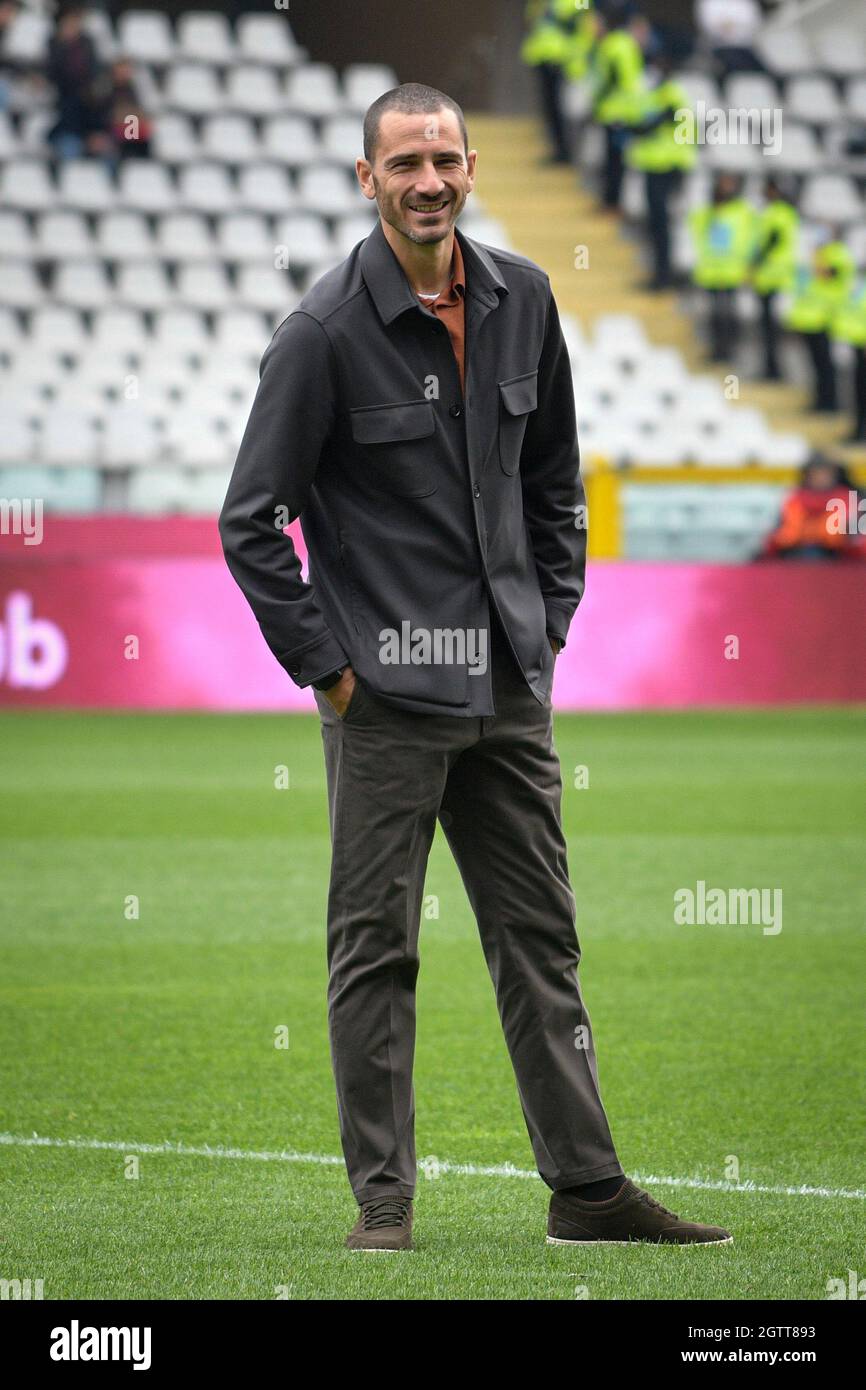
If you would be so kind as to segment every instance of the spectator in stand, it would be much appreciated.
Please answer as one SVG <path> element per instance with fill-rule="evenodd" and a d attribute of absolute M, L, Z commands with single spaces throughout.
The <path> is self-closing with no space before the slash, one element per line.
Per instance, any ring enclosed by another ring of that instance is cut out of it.
<path fill-rule="evenodd" d="M 7 40 L 19 8 L 17 0 L 0 0 L 0 111 L 5 110 L 9 104 L 11 81 L 19 74 L 19 65 L 6 54 Z"/>
<path fill-rule="evenodd" d="M 817 412 L 835 412 L 838 408 L 836 376 L 830 341 L 831 328 L 836 316 L 849 299 L 855 278 L 855 264 L 852 254 L 837 231 L 828 226 L 824 232 L 824 238 L 813 254 L 811 269 L 799 271 L 797 291 L 786 316 L 786 326 L 799 334 L 811 360 L 814 377 L 814 397 L 811 408 Z"/>
<path fill-rule="evenodd" d="M 779 329 L 776 316 L 776 301 L 779 293 L 790 291 L 795 284 L 800 223 L 799 213 L 777 177 L 769 177 L 764 184 L 765 206 L 758 215 L 756 227 L 756 245 L 751 264 L 752 284 L 760 304 L 764 357 L 764 379 L 772 381 L 782 379 L 778 358 Z"/>
<path fill-rule="evenodd" d="M 47 62 L 47 76 L 57 90 L 58 108 L 57 119 L 47 136 L 59 159 L 75 158 L 85 154 L 104 154 L 110 146 L 104 111 L 104 90 L 100 90 L 101 66 L 93 40 L 84 30 L 85 11 L 81 5 L 72 5 L 59 10 L 55 31 L 50 41 Z"/>
<path fill-rule="evenodd" d="M 742 179 L 728 172 L 716 176 L 711 203 L 693 209 L 689 221 L 696 252 L 696 260 L 693 275 L 694 282 L 706 292 L 709 302 L 710 360 L 715 362 L 732 360 L 737 347 L 738 325 L 736 298 L 738 288 L 747 281 L 754 243 L 754 211 L 741 195 Z"/>
<path fill-rule="evenodd" d="M 866 559 L 866 536 L 859 534 L 859 494 L 843 466 L 819 454 L 813 454 L 803 469 L 800 483 L 784 502 L 779 524 L 767 539 L 758 559 L 778 558 L 800 560 Z"/>
<path fill-rule="evenodd" d="M 110 85 L 106 105 L 106 124 L 112 138 L 117 158 L 149 157 L 152 132 L 152 121 L 142 105 L 141 97 L 134 76 L 131 62 L 126 57 L 119 57 L 111 64 Z"/>
<path fill-rule="evenodd" d="M 736 71 L 765 72 L 766 68 L 753 47 L 762 21 L 762 12 L 757 0 L 696 0 L 695 19 L 701 36 L 705 39 L 722 78 Z"/>

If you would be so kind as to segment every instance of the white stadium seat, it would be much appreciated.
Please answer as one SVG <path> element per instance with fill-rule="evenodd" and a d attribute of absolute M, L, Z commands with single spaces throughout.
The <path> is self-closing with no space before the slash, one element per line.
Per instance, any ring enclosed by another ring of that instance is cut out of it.
<path fill-rule="evenodd" d="M 125 210 L 108 213 L 99 219 L 96 232 L 96 250 L 108 260 L 137 260 L 149 257 L 153 252 L 153 237 L 145 217 L 139 212 Z"/>
<path fill-rule="evenodd" d="M 208 260 L 214 253 L 215 247 L 214 240 L 206 219 L 201 213 L 177 212 L 168 214 L 158 219 L 156 233 L 156 252 L 164 259 L 182 261 Z"/>
<path fill-rule="evenodd" d="M 102 261 L 73 260 L 69 262 L 62 261 L 56 266 L 53 283 L 53 297 L 58 303 L 71 305 L 82 310 L 96 309 L 108 304 L 113 297 L 113 289 L 105 267 Z"/>
<path fill-rule="evenodd" d="M 29 211 L 47 211 L 57 204 L 57 191 L 43 159 L 13 159 L 4 165 L 0 177 L 0 202 L 4 207 Z"/>
<path fill-rule="evenodd" d="M 161 441 L 150 415 L 136 403 L 127 402 L 107 409 L 105 413 L 102 443 L 102 459 L 107 466 L 120 467 L 149 464 L 156 461 L 161 452 Z"/>
<path fill-rule="evenodd" d="M 363 115 L 371 104 L 380 96 L 398 85 L 398 79 L 393 69 L 386 65 L 356 63 L 348 66 L 343 73 L 343 85 L 344 99 L 347 110 Z"/>
<path fill-rule="evenodd" d="M 290 112 L 322 118 L 339 114 L 344 106 L 339 82 L 334 68 L 324 63 L 309 63 L 290 72 L 285 82 L 285 105 Z"/>
<path fill-rule="evenodd" d="M 328 158 L 346 166 L 353 171 L 356 158 L 363 156 L 363 122 L 357 115 L 342 115 L 323 122 L 321 134 L 322 153 Z"/>
<path fill-rule="evenodd" d="M 790 78 L 785 95 L 785 114 L 812 125 L 823 125 L 839 120 L 842 111 L 835 86 L 828 78 L 814 75 L 802 75 Z"/>
<path fill-rule="evenodd" d="M 156 261 L 127 262 L 118 267 L 116 293 L 118 301 L 125 305 L 147 311 L 151 311 L 169 306 L 175 299 L 175 292 L 164 267 Z"/>
<path fill-rule="evenodd" d="M 172 164 L 186 163 L 201 157 L 201 150 L 192 119 L 188 116 L 179 112 L 160 112 L 155 119 L 151 149 L 157 160 Z"/>
<path fill-rule="evenodd" d="M 769 173 L 773 168 L 798 173 L 805 173 L 822 168 L 824 161 L 824 154 L 815 131 L 808 126 L 788 119 L 786 112 L 782 125 L 779 153 L 774 156 L 766 156 Z"/>
<path fill-rule="evenodd" d="M 815 37 L 815 47 L 818 67 L 822 68 L 835 75 L 852 75 L 866 73 L 866 32 L 863 28 L 861 14 L 861 25 L 859 31 L 855 23 L 850 23 L 844 26 L 828 27 L 822 24 Z"/>
<path fill-rule="evenodd" d="M 242 65 L 231 70 L 228 74 L 224 104 L 228 108 L 252 115 L 265 116 L 280 110 L 285 103 L 276 74 L 272 69 L 260 66 Z"/>
<path fill-rule="evenodd" d="M 97 447 L 97 434 L 93 422 L 86 412 L 69 409 L 61 410 L 52 409 L 46 414 L 39 443 L 39 456 L 42 462 L 48 464 L 65 464 L 92 463 L 96 461 Z"/>
<path fill-rule="evenodd" d="M 190 351 L 208 351 L 209 337 L 206 323 L 201 313 L 192 309 L 174 308 L 160 311 L 154 315 L 154 342 L 176 351 L 183 349 Z"/>
<path fill-rule="evenodd" d="M 222 265 L 197 263 L 182 266 L 178 271 L 177 278 L 176 302 L 207 311 L 215 310 L 225 307 L 233 301 L 232 287 L 225 269 Z"/>
<path fill-rule="evenodd" d="M 102 162 L 90 159 L 68 160 L 61 166 L 58 181 L 58 200 L 64 206 L 90 212 L 103 212 L 113 207 L 116 200 L 116 192 L 107 169 Z"/>
<path fill-rule="evenodd" d="M 287 16 L 283 13 L 262 14 L 250 13 L 240 15 L 237 22 L 237 37 L 239 50 L 245 59 L 258 63 L 287 67 L 299 62 L 303 55 L 294 38 Z"/>
<path fill-rule="evenodd" d="M 236 210 L 237 200 L 232 179 L 223 165 L 202 163 L 184 167 L 179 173 L 177 197 L 180 206 L 212 215 Z"/>
<path fill-rule="evenodd" d="M 120 50 L 137 62 L 162 65 L 172 62 L 176 55 L 176 46 L 169 19 L 165 13 L 151 10 L 129 10 L 119 16 L 118 23 L 118 39 Z"/>
<path fill-rule="evenodd" d="M 336 250 L 326 225 L 322 219 L 310 213 L 293 215 L 280 219 L 275 227 L 275 243 L 277 247 L 285 247 L 290 267 L 305 267 L 326 259 Z"/>
<path fill-rule="evenodd" d="M 216 315 L 214 321 L 214 341 L 221 353 L 229 351 L 240 352 L 245 349 L 256 359 L 260 358 L 266 347 L 273 330 L 268 319 L 262 313 L 248 309 L 230 309 Z"/>
<path fill-rule="evenodd" d="M 364 203 L 363 195 L 354 177 L 341 168 L 324 166 L 301 170 L 298 176 L 298 206 L 329 217 L 334 217 L 357 211 Z"/>
<path fill-rule="evenodd" d="M 803 215 L 818 220 L 828 220 L 841 223 L 857 221 L 863 217 L 863 204 L 853 179 L 843 174 L 813 174 L 808 180 L 801 194 L 800 204 Z"/>
<path fill-rule="evenodd" d="M 315 162 L 320 158 L 321 150 L 312 122 L 306 116 L 292 115 L 283 115 L 266 120 L 263 125 L 262 140 L 262 151 L 269 159 L 281 162 L 293 168 L 303 167 Z"/>
<path fill-rule="evenodd" d="M 238 199 L 241 207 L 267 214 L 277 215 L 288 212 L 296 202 L 295 192 L 283 167 L 274 163 L 257 163 L 241 168 L 238 177 Z"/>
<path fill-rule="evenodd" d="M 202 124 L 201 153 L 206 158 L 227 163 L 239 163 L 257 158 L 259 151 L 259 143 L 252 120 L 245 115 L 229 114 L 209 117 Z"/>
<path fill-rule="evenodd" d="M 239 269 L 237 281 L 237 295 L 239 303 L 243 306 L 268 312 L 282 312 L 285 316 L 290 312 L 297 297 L 293 290 L 292 284 L 286 273 L 269 266 L 247 265 Z"/>
<path fill-rule="evenodd" d="M 123 206 L 151 214 L 171 211 L 177 205 L 177 191 L 167 168 L 154 160 L 132 160 L 125 163 L 120 170 L 118 182 L 118 201 Z"/>
<path fill-rule="evenodd" d="M 183 57 L 189 60 L 228 66 L 236 59 L 235 43 L 226 16 L 220 12 L 186 12 L 179 16 L 177 24 L 177 36 L 178 46 Z"/>
<path fill-rule="evenodd" d="M 163 89 L 163 97 L 167 107 L 196 116 L 201 116 L 216 113 L 225 107 L 225 93 L 214 68 L 198 63 L 179 63 L 168 70 Z"/>
<path fill-rule="evenodd" d="M 0 257 L 22 260 L 29 258 L 34 251 L 26 217 L 20 211 L 0 212 Z"/>
<path fill-rule="evenodd" d="M 0 462 L 18 464 L 24 459 L 30 458 L 35 453 L 35 435 L 27 414 L 12 400 L 8 400 L 0 393 Z"/>
<path fill-rule="evenodd" d="M 816 58 L 808 39 L 802 30 L 794 24 L 767 25 L 756 35 L 755 48 L 769 70 L 782 75 L 788 75 L 814 72 L 816 65 Z"/>
<path fill-rule="evenodd" d="M 235 213 L 222 218 L 218 224 L 216 240 L 219 254 L 227 261 L 273 263 L 275 252 L 273 237 L 269 233 L 265 219 L 253 213 Z"/>
<path fill-rule="evenodd" d="M 20 141 L 8 114 L 4 111 L 0 111 L 0 160 L 6 160 L 16 157 L 20 151 Z"/>
<path fill-rule="evenodd" d="M 44 60 L 53 27 L 50 15 L 33 8 L 21 7 L 11 18 L 3 47 L 4 57 L 13 62 L 25 65 L 38 65 Z"/>
<path fill-rule="evenodd" d="M 36 308 L 42 304 L 45 299 L 45 292 L 36 270 L 29 261 L 18 261 L 4 259 L 0 263 L 0 302 L 17 309 L 27 309 Z"/>
<path fill-rule="evenodd" d="M 342 257 L 348 256 L 356 244 L 367 237 L 375 224 L 374 218 L 361 212 L 340 219 L 336 224 L 334 248 L 335 253 Z"/>
<path fill-rule="evenodd" d="M 776 84 L 769 75 L 756 73 L 734 73 L 727 80 L 724 91 L 724 103 L 728 108 L 763 109 L 771 110 L 778 108 L 782 105 Z"/>
<path fill-rule="evenodd" d="M 125 355 L 138 350 L 148 342 L 148 334 L 144 319 L 141 313 L 133 309 L 114 306 L 97 312 L 93 314 L 91 344 L 93 349 L 107 352 L 115 351 L 120 359 Z"/>

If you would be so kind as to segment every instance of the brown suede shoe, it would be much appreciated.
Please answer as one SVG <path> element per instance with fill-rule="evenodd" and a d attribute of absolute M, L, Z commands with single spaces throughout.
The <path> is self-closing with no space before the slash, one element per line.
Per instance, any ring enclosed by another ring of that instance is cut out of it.
<path fill-rule="evenodd" d="M 684 1221 L 676 1214 L 665 1208 L 627 1178 L 622 1188 L 612 1199 L 600 1202 L 585 1201 L 564 1192 L 553 1192 L 549 1210 L 547 1244 L 585 1244 L 604 1243 L 625 1244 L 636 1242 L 687 1244 L 716 1244 L 733 1242 L 732 1234 L 722 1228 Z"/>
<path fill-rule="evenodd" d="M 380 1251 L 393 1252 L 412 1249 L 412 1199 L 399 1196 L 392 1197 L 385 1196 L 371 1199 L 361 1204 L 359 1219 L 346 1240 L 346 1247 L 356 1251 Z"/>

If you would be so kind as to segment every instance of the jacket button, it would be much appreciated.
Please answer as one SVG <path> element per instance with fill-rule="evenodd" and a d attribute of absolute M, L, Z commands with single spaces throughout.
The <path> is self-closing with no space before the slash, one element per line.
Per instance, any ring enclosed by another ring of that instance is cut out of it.
<path fill-rule="evenodd" d="M 449 407 L 449 415 L 454 418 L 459 418 L 462 414 L 462 410 L 460 406 L 456 404 Z"/>
<path fill-rule="evenodd" d="M 290 675 L 299 675 L 301 672 L 301 667 L 298 665 L 294 665 L 289 668 Z"/>
<path fill-rule="evenodd" d="M 480 497 L 480 488 L 478 484 L 475 484 L 473 488 L 473 494 L 476 498 Z"/>

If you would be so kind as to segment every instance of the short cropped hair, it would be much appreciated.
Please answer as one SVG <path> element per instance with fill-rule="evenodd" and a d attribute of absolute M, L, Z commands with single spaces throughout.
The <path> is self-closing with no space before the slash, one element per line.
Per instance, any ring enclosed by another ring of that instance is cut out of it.
<path fill-rule="evenodd" d="M 464 147 L 464 153 L 468 156 L 468 137 L 465 119 L 461 108 L 453 99 L 437 89 L 419 83 L 406 83 L 384 93 L 373 102 L 365 114 L 363 129 L 363 143 L 364 157 L 370 164 L 374 161 L 379 135 L 381 116 L 388 111 L 397 111 L 408 114 L 432 114 L 444 108 L 451 111 L 456 115 Z"/>

